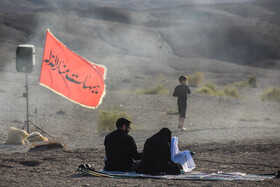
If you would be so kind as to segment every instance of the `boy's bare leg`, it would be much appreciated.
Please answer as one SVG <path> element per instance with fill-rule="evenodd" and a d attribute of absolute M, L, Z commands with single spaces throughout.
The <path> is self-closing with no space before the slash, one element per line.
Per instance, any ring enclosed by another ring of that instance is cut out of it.
<path fill-rule="evenodd" d="M 182 128 L 183 126 L 184 118 L 180 116 L 179 117 L 179 128 Z"/>
<path fill-rule="evenodd" d="M 181 129 L 182 128 L 181 123 L 181 116 L 179 114 L 179 123 L 178 128 Z"/>
<path fill-rule="evenodd" d="M 179 123 L 180 129 L 185 130 L 186 130 L 183 126 L 184 120 L 185 118 L 184 117 L 180 117 L 179 119 Z"/>

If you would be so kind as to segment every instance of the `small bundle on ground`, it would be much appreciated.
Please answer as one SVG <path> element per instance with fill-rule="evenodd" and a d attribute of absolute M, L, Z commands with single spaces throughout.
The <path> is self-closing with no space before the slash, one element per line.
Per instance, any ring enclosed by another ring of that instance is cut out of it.
<path fill-rule="evenodd" d="M 28 140 L 29 142 L 44 141 L 48 141 L 48 138 L 47 138 L 43 136 L 38 132 L 34 132 L 30 134 L 29 135 Z"/>
<path fill-rule="evenodd" d="M 30 148 L 29 152 L 30 151 L 44 151 L 54 149 L 59 149 L 64 148 L 64 145 L 58 142 L 47 142 L 49 143 L 40 144 L 33 146 L 35 147 Z"/>
<path fill-rule="evenodd" d="M 25 141 L 28 136 L 29 136 L 27 132 L 23 130 L 18 129 L 14 127 L 11 127 L 9 132 L 8 134 L 8 138 L 5 143 L 6 144 L 11 144 L 20 145 L 25 144 Z"/>

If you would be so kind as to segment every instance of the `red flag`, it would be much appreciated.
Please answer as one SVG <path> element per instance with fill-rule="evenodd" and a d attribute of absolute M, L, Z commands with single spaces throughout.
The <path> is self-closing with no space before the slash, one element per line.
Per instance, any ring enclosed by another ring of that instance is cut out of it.
<path fill-rule="evenodd" d="M 90 62 L 73 52 L 52 35 L 47 29 L 45 45 L 41 69 L 40 80 L 40 84 L 48 88 L 61 96 L 65 97 L 71 101 L 79 104 L 85 107 L 91 108 L 95 108 L 101 103 L 103 98 L 105 94 L 105 84 L 104 80 L 106 75 L 106 67 L 101 65 L 94 64 Z"/>

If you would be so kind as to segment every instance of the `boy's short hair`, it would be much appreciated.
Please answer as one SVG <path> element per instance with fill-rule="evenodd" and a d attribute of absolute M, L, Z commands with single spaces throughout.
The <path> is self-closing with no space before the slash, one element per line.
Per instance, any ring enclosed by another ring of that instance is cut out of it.
<path fill-rule="evenodd" d="M 179 77 L 179 81 L 180 83 L 186 80 L 188 80 L 188 77 L 185 75 L 183 75 Z"/>
<path fill-rule="evenodd" d="M 131 121 L 125 118 L 119 118 L 116 122 L 116 126 L 117 128 L 121 127 L 125 124 L 127 128 L 131 123 Z"/>

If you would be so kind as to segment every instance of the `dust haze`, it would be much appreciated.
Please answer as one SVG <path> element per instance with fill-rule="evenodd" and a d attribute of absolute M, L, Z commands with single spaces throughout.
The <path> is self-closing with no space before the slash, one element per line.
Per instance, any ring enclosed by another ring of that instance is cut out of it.
<path fill-rule="evenodd" d="M 167 116 L 166 111 L 170 109 L 176 110 L 176 99 L 170 95 L 137 95 L 133 94 L 136 89 L 149 87 L 158 84 L 163 84 L 172 94 L 174 87 L 178 84 L 177 77 L 182 74 L 192 74 L 196 71 L 204 72 L 205 78 L 204 82 L 210 81 L 221 87 L 247 78 L 254 74 L 258 79 L 258 88 L 240 88 L 242 98 L 236 99 L 215 97 L 196 94 L 197 87 L 191 87 L 192 93 L 189 102 L 186 123 L 186 127 L 190 129 L 188 137 L 179 132 L 174 133 L 183 140 L 207 142 L 241 140 L 248 138 L 254 139 L 259 132 L 262 138 L 274 139 L 278 137 L 275 133 L 279 131 L 280 120 L 277 115 L 280 103 L 263 103 L 260 99 L 263 90 L 268 87 L 279 87 L 280 51 L 279 34 L 280 30 L 278 18 L 279 3 L 275 0 L 263 1 L 214 0 L 210 1 L 179 0 L 167 1 L 101 1 L 95 0 L 69 1 L 63 0 L 58 1 L 6 0 L 1 2 L 0 27 L 0 69 L 1 85 L 0 90 L 1 98 L 1 141 L 5 140 L 10 126 L 21 127 L 26 117 L 25 98 L 21 96 L 25 91 L 25 74 L 15 71 L 15 50 L 17 45 L 27 43 L 35 45 L 36 49 L 36 64 L 33 72 L 28 75 L 30 92 L 30 116 L 32 120 L 55 136 L 68 143 L 69 146 L 102 146 L 104 134 L 100 135 L 96 132 L 98 109 L 108 109 L 112 106 L 121 106 L 132 116 L 132 120 L 137 126 L 137 130 L 132 133 L 140 144 L 153 133 L 162 127 L 168 127 L 172 130 L 177 130 L 177 116 Z M 44 88 L 38 85 L 46 31 L 47 28 L 63 43 L 70 49 L 88 60 L 95 63 L 105 65 L 108 69 L 106 82 L 107 94 L 99 108 L 95 110 L 86 109 L 72 103 Z M 219 135 L 213 136 L 211 130 Z M 267 136 L 273 131 L 273 136 Z M 268 126 L 265 130 L 262 126 Z M 242 133 L 238 132 L 243 129 Z"/>

